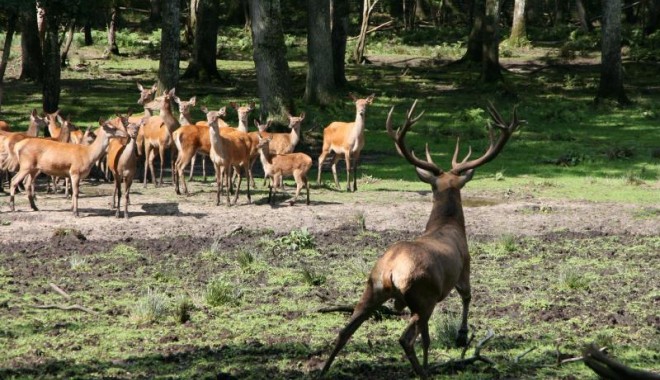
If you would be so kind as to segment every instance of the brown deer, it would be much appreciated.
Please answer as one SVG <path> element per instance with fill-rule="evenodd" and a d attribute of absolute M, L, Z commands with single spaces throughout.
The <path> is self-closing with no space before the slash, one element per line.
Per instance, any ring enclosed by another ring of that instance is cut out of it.
<path fill-rule="evenodd" d="M 178 152 L 177 158 L 175 164 L 174 178 L 175 192 L 180 195 L 179 180 L 183 182 L 184 193 L 189 196 L 189 193 L 185 179 L 184 173 L 185 169 L 197 152 L 206 156 L 210 156 L 211 144 L 208 122 L 204 121 L 182 126 L 173 133 L 173 139 Z M 222 107 L 217 113 L 218 118 L 216 121 L 221 129 L 226 128 L 226 124 L 221 118 L 226 116 L 226 107 Z"/>
<path fill-rule="evenodd" d="M 0 132 L 0 171 L 6 175 L 10 172 L 18 171 L 18 158 L 13 154 L 14 146 L 17 142 L 29 137 L 37 137 L 40 130 L 44 130 L 47 126 L 46 118 L 39 116 L 36 109 L 33 109 L 29 117 L 30 121 L 28 129 L 26 132 Z M 4 179 L 0 178 L 0 192 L 3 192 Z"/>
<path fill-rule="evenodd" d="M 0 131 L 10 131 L 11 129 L 9 124 L 5 121 L 0 120 Z"/>
<path fill-rule="evenodd" d="M 14 200 L 16 187 L 25 178 L 29 178 L 25 186 L 29 202 L 32 209 L 38 211 L 34 199 L 32 184 L 36 176 L 40 171 L 50 176 L 67 176 L 71 179 L 72 191 L 72 210 L 74 215 L 78 217 L 78 205 L 79 185 L 81 180 L 87 177 L 93 165 L 107 148 L 110 138 L 126 136 L 124 132 L 113 127 L 109 124 L 103 124 L 98 130 L 96 138 L 92 144 L 88 146 L 84 145 L 63 143 L 46 139 L 29 138 L 16 143 L 14 150 L 19 159 L 19 172 L 12 178 L 10 197 L 10 210 L 15 211 Z"/>
<path fill-rule="evenodd" d="M 357 191 L 356 177 L 360 154 L 365 144 L 364 135 L 366 111 L 367 106 L 373 103 L 375 93 L 364 99 L 359 99 L 350 93 L 349 95 L 356 105 L 356 119 L 352 122 L 332 122 L 323 130 L 323 145 L 318 164 L 318 171 L 317 184 L 321 185 L 321 176 L 323 163 L 326 157 L 331 151 L 335 153 L 331 166 L 335 182 L 336 187 L 340 189 L 336 167 L 338 160 L 343 157 L 346 163 L 347 179 L 347 191 L 351 191 L 350 180 L 350 172 L 353 167 L 353 191 Z"/>
<path fill-rule="evenodd" d="M 468 328 L 467 319 L 471 297 L 470 278 L 470 258 L 468 250 L 460 190 L 472 177 L 476 168 L 494 159 L 500 152 L 519 124 L 515 108 L 512 121 L 507 125 L 492 104 L 488 110 L 499 132 L 496 142 L 492 125 L 490 129 L 490 146 L 481 158 L 468 161 L 470 153 L 460 162 L 456 161 L 459 152 L 458 141 L 452 160 L 452 170 L 445 172 L 433 163 L 426 145 L 426 161 L 420 160 L 405 146 L 405 135 L 413 124 L 419 120 L 423 113 L 413 118 L 416 101 L 409 111 L 403 126 L 394 132 L 392 128 L 392 115 L 394 108 L 390 110 L 386 124 L 388 133 L 392 138 L 400 155 L 413 165 L 421 181 L 431 185 L 433 193 L 433 206 L 424 234 L 411 241 L 401 241 L 391 245 L 375 264 L 367 281 L 366 289 L 354 310 L 349 322 L 340 332 L 334 348 L 322 370 L 322 375 L 328 371 L 335 357 L 362 323 L 384 302 L 394 297 L 396 309 L 408 307 L 412 316 L 399 341 L 416 374 L 425 379 L 428 366 L 428 350 L 430 343 L 428 321 L 437 303 L 441 301 L 455 288 L 463 300 L 462 320 L 457 339 L 457 345 L 466 345 Z M 419 362 L 413 345 L 421 333 L 422 338 L 423 356 L 423 367 Z"/>
<path fill-rule="evenodd" d="M 222 111 L 209 111 L 205 106 L 201 110 L 206 114 L 207 118 L 209 134 L 211 145 L 210 156 L 215 168 L 217 185 L 216 204 L 219 205 L 223 184 L 227 184 L 227 206 L 231 205 L 230 196 L 231 168 L 234 168 L 238 173 L 239 177 L 234 200 L 234 205 L 237 201 L 243 176 L 240 169 L 248 171 L 248 165 L 250 161 L 251 141 L 246 133 L 227 127 L 219 127 L 218 122 Z M 249 180 L 247 182 L 247 193 L 248 203 L 251 203 L 250 186 Z"/>
<path fill-rule="evenodd" d="M 297 199 L 303 186 L 306 188 L 306 203 L 308 206 L 310 202 L 309 193 L 309 186 L 307 174 L 312 165 L 312 158 L 303 153 L 270 154 L 269 144 L 273 141 L 272 137 L 264 138 L 258 135 L 259 139 L 258 148 L 265 175 L 271 178 L 271 184 L 269 190 L 268 202 L 270 203 L 278 184 L 281 184 L 283 176 L 293 176 L 296 182 L 296 190 L 294 198 L 290 201 L 290 205 L 293 205 Z"/>
<path fill-rule="evenodd" d="M 165 160 L 165 153 L 166 149 L 170 149 L 171 153 L 172 169 L 174 173 L 175 150 L 172 138 L 172 134 L 180 125 L 178 121 L 172 114 L 171 105 L 172 98 L 176 92 L 174 88 L 169 91 L 165 91 L 163 98 L 160 102 L 160 116 L 152 116 L 142 128 L 143 133 L 145 162 L 144 185 L 146 188 L 147 184 L 148 171 L 151 171 L 152 180 L 156 187 L 163 184 L 163 168 Z M 155 153 L 159 154 L 160 161 L 159 182 L 156 181 L 154 166 Z"/>
<path fill-rule="evenodd" d="M 175 96 L 173 100 L 177 103 L 179 110 L 179 123 L 183 126 L 196 124 L 193 120 L 191 114 L 191 110 L 196 104 L 196 96 L 191 97 L 189 101 L 184 101 Z M 206 182 L 207 177 L 206 172 L 206 158 L 209 155 L 197 150 L 197 154 L 193 155 L 190 161 L 190 171 L 188 180 L 192 182 L 195 164 L 197 156 L 200 156 L 202 161 L 202 166 L 203 182 Z M 181 129 L 180 127 L 175 133 Z M 203 130 L 207 132 L 205 127 Z M 207 126 L 204 121 L 204 126 Z"/>
<path fill-rule="evenodd" d="M 120 218 L 121 188 L 122 181 L 124 185 L 124 194 L 125 198 L 124 207 L 124 218 L 129 219 L 128 208 L 130 201 L 130 189 L 136 172 L 137 164 L 137 144 L 136 140 L 139 130 L 142 126 L 150 118 L 146 116 L 138 123 L 129 123 L 129 117 L 121 117 L 122 123 L 127 135 L 127 141 L 120 141 L 123 139 L 114 139 L 110 141 L 107 154 L 108 162 L 108 166 L 113 175 L 115 185 L 112 202 L 112 208 L 116 208 L 116 217 Z"/>
<path fill-rule="evenodd" d="M 255 108 L 255 104 L 256 103 L 252 102 L 245 106 L 239 106 L 234 102 L 230 102 L 230 106 L 235 109 L 238 115 L 238 124 L 237 129 L 242 132 L 247 133 L 249 124 L 248 120 L 250 112 L 252 112 Z"/>

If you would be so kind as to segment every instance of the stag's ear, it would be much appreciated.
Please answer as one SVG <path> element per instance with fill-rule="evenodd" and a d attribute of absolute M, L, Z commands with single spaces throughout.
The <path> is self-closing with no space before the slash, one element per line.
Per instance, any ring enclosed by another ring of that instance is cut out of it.
<path fill-rule="evenodd" d="M 468 182 L 473 178 L 474 173 L 474 169 L 471 169 L 467 171 L 462 175 L 459 178 L 459 183 L 458 181 L 459 189 L 461 188 Z"/>
<path fill-rule="evenodd" d="M 432 172 L 422 169 L 418 167 L 415 167 L 415 169 L 419 179 L 425 183 L 434 185 L 437 179 L 437 175 L 436 177 Z"/>

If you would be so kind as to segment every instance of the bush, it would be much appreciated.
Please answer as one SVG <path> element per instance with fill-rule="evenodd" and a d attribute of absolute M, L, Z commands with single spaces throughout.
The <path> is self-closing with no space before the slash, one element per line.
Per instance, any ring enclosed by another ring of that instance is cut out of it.
<path fill-rule="evenodd" d="M 304 227 L 299 230 L 293 230 L 287 235 L 281 237 L 275 240 L 275 245 L 273 248 L 274 251 L 287 252 L 299 251 L 305 249 L 310 249 L 315 247 L 314 237 L 308 231 L 305 227 Z"/>
<path fill-rule="evenodd" d="M 235 305 L 239 305 L 239 301 L 242 296 L 242 291 L 229 281 L 221 277 L 217 277 L 207 284 L 205 296 L 206 303 L 210 306 Z"/>
<path fill-rule="evenodd" d="M 147 294 L 138 300 L 134 306 L 131 313 L 131 320 L 138 324 L 152 323 L 162 319 L 167 314 L 169 306 L 169 299 L 165 294 L 154 291 L 152 289 L 148 289 Z"/>

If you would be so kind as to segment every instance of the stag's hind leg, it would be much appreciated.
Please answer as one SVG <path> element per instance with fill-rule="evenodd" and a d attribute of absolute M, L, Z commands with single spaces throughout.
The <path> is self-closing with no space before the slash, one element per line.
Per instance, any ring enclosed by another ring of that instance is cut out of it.
<path fill-rule="evenodd" d="M 468 342 L 468 319 L 469 305 L 471 301 L 471 294 L 470 277 L 469 265 L 461 276 L 456 286 L 457 291 L 461 297 L 462 301 L 462 318 L 461 323 L 456 340 L 456 345 L 460 347 L 466 346 Z"/>
<path fill-rule="evenodd" d="M 433 311 L 435 302 L 424 299 L 416 295 L 406 295 L 406 303 L 411 311 L 411 316 L 409 324 L 400 337 L 399 341 L 416 374 L 422 378 L 427 378 L 426 370 L 428 365 L 428 351 L 430 344 L 430 337 L 428 331 L 428 321 Z M 414 344 L 419 334 L 422 334 L 423 356 L 423 361 L 424 367 L 421 366 L 415 352 Z"/>

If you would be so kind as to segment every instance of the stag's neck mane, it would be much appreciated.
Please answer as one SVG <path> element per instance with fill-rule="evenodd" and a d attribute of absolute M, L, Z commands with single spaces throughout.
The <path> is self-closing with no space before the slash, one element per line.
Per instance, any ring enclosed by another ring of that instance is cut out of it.
<path fill-rule="evenodd" d="M 465 231 L 465 222 L 462 205 L 460 190 L 456 189 L 449 189 L 442 191 L 434 191 L 434 201 L 432 210 L 428 221 L 426 227 L 425 233 L 430 233 L 439 231 L 448 226 L 457 227 Z"/>

